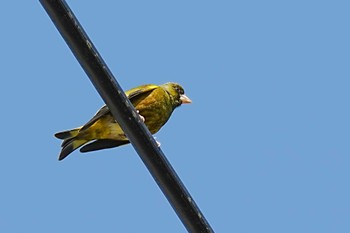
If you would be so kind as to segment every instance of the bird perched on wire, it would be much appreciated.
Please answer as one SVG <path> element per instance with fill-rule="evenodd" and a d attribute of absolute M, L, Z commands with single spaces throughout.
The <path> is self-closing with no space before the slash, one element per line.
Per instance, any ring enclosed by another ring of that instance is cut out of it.
<path fill-rule="evenodd" d="M 63 140 L 61 147 L 62 149 L 59 156 L 59 160 L 62 160 L 79 147 L 84 146 L 79 150 L 82 152 L 86 152 L 109 148 L 117 147 L 129 143 L 128 139 L 119 125 L 115 120 L 107 106 L 105 105 L 83 126 L 73 129 L 56 133 L 55 137 Z M 126 95 L 139 113 L 140 118 L 145 124 L 151 133 L 154 134 L 159 131 L 162 126 L 168 121 L 174 109 L 178 107 L 182 104 L 191 103 L 192 101 L 184 94 L 184 90 L 179 84 L 170 82 L 162 85 L 156 85 L 150 84 L 137 87 L 126 92 Z"/>

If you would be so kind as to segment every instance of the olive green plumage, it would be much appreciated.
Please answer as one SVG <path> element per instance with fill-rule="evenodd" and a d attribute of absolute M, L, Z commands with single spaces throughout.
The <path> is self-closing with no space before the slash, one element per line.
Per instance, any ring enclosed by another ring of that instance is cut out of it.
<path fill-rule="evenodd" d="M 92 119 L 82 126 L 74 129 L 61 132 L 55 134 L 56 138 L 63 139 L 61 152 L 59 156 L 59 160 L 63 159 L 76 149 L 83 146 L 80 150 L 82 152 L 86 152 L 115 147 L 129 143 L 127 138 L 119 125 L 114 119 L 107 106 L 103 106 L 95 115 Z M 184 90 L 179 84 L 173 83 L 166 83 L 162 85 L 156 85 L 150 84 L 137 87 L 126 92 L 127 96 L 140 115 L 140 120 L 144 120 L 144 122 L 152 134 L 154 134 L 159 131 L 162 126 L 168 121 L 174 109 L 184 103 L 191 103 L 191 100 L 184 94 Z"/>

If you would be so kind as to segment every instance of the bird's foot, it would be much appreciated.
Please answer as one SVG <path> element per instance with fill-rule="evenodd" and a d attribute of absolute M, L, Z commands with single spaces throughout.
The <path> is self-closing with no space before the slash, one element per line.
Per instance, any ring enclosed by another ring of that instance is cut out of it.
<path fill-rule="evenodd" d="M 145 118 L 141 115 L 139 114 L 139 110 L 136 110 L 139 115 L 139 116 L 143 123 L 144 121 L 145 123 Z"/>
<path fill-rule="evenodd" d="M 155 139 L 157 138 L 155 136 L 154 138 L 156 142 L 158 147 L 162 146 L 161 145 L 161 143 Z"/>

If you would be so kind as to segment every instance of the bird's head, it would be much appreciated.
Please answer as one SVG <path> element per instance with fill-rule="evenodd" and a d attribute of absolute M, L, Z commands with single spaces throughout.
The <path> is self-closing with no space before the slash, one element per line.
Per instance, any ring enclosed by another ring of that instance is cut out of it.
<path fill-rule="evenodd" d="M 174 102 L 174 106 L 177 107 L 183 104 L 191 103 L 192 102 L 190 98 L 189 98 L 184 94 L 184 90 L 182 86 L 176 83 L 169 82 L 162 85 L 162 86 L 169 94 L 172 98 Z"/>

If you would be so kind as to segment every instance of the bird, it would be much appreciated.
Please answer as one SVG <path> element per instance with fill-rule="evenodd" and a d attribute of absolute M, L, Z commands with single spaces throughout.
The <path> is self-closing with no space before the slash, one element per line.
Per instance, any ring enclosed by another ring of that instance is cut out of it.
<path fill-rule="evenodd" d="M 114 118 L 106 105 L 104 105 L 87 123 L 80 127 L 56 133 L 55 137 L 63 140 L 61 145 L 62 149 L 57 160 L 62 160 L 75 150 L 81 147 L 80 151 L 82 153 L 121 146 L 130 142 L 118 123 Z M 183 88 L 179 83 L 169 82 L 161 85 L 149 84 L 136 87 L 125 92 L 126 95 L 138 112 L 140 120 L 144 122 L 151 134 L 156 134 L 169 119 L 175 109 L 183 104 L 188 104 L 192 102 L 190 98 L 186 96 Z"/>

